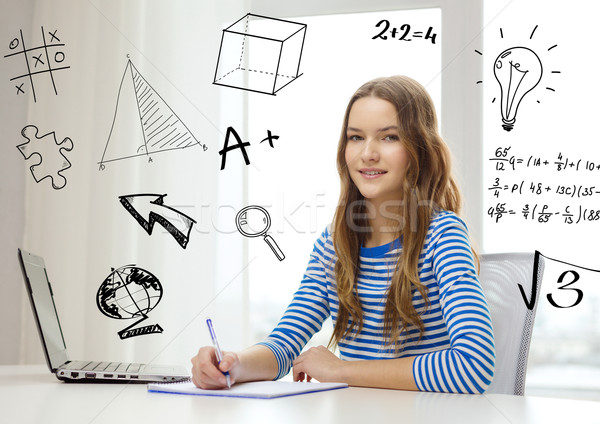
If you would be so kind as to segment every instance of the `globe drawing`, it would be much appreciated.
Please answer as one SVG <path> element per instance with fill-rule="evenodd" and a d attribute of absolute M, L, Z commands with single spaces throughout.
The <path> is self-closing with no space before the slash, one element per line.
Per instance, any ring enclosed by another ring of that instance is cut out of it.
<path fill-rule="evenodd" d="M 162 297 L 162 287 L 159 281 L 154 275 L 147 271 L 134 265 L 127 265 L 117 269 L 113 269 L 109 276 L 104 280 L 99 289 L 96 296 L 97 306 L 103 314 L 111 318 L 119 319 L 146 318 L 148 313 L 158 304 Z"/>

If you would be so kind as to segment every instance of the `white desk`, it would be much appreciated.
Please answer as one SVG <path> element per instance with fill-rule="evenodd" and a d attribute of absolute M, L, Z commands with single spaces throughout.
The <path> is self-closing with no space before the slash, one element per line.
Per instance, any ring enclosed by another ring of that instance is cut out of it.
<path fill-rule="evenodd" d="M 318 424 L 355 423 L 459 423 L 463 424 L 530 423 L 600 423 L 600 402 L 596 402 L 499 395 L 457 395 L 358 388 L 351 388 L 268 400 L 223 398 L 153 393 L 148 393 L 144 384 L 71 384 L 60 382 L 43 366 L 0 366 L 0 421 L 4 423 L 58 423 L 62 424 L 75 423 L 137 423 L 141 424 L 156 423 L 172 424 L 187 423 L 259 423 L 263 424 L 284 423 Z"/>

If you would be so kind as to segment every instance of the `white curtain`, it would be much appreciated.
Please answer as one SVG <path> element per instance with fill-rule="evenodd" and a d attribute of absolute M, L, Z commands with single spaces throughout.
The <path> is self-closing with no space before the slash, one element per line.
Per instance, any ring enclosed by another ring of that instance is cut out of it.
<path fill-rule="evenodd" d="M 212 2 L 178 1 L 163 2 L 91 0 L 74 2 L 66 1 L 37 1 L 34 6 L 30 33 L 23 34 L 28 43 L 41 43 L 41 27 L 59 37 L 68 69 L 53 72 L 57 95 L 47 79 L 34 77 L 37 101 L 29 100 L 28 115 L 2 125 L 7 133 L 17 136 L 25 125 L 35 125 L 43 135 L 54 130 L 59 143 L 67 136 L 73 141 L 73 150 L 64 154 L 73 166 L 62 172 L 68 183 L 60 190 L 51 189 L 48 179 L 35 183 L 29 171 L 25 171 L 23 248 L 45 258 L 66 343 L 72 358 L 110 359 L 187 364 L 199 345 L 209 343 L 204 319 L 212 314 L 223 338 L 234 339 L 225 333 L 230 326 L 218 326 L 219 318 L 240 319 L 245 309 L 243 239 L 225 230 L 234 224 L 229 216 L 220 216 L 218 205 L 229 204 L 237 207 L 243 203 L 244 187 L 243 171 L 234 167 L 220 171 L 220 151 L 229 119 L 243 114 L 244 95 L 237 89 L 222 96 L 223 89 L 212 84 L 222 28 L 247 13 L 243 2 Z M 127 115 L 124 91 L 116 109 L 119 87 L 129 61 L 207 150 L 199 146 L 151 155 L 152 163 L 144 156 L 106 163 L 104 171 L 98 166 L 107 143 L 139 143 L 139 123 L 133 120 L 108 138 L 115 113 Z M 159 324 L 165 332 L 122 340 L 116 334 L 134 321 L 116 320 L 103 315 L 96 305 L 96 292 L 111 270 L 132 263 L 153 273 L 162 284 L 163 298 L 142 325 Z M 163 202 L 196 220 L 185 250 L 158 224 L 150 237 L 119 202 L 119 196 L 144 193 L 167 194 Z M 24 293 L 21 300 L 23 320 L 19 362 L 42 362 L 41 349 Z M 23 95 L 6 99 L 11 102 L 25 102 Z M 9 28 L 18 33 L 19 23 Z"/>

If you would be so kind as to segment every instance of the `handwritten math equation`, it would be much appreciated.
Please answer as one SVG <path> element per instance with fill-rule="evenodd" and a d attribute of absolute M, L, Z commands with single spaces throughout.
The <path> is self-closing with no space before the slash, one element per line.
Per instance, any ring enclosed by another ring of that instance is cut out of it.
<path fill-rule="evenodd" d="M 581 205 L 571 206 L 567 206 L 562 210 L 552 209 L 550 205 L 546 204 L 533 204 L 525 203 L 519 211 L 509 207 L 507 203 L 497 203 L 487 209 L 487 213 L 497 224 L 504 216 L 519 215 L 525 220 L 535 221 L 539 223 L 546 223 L 550 222 L 552 218 L 558 216 L 558 219 L 562 219 L 562 222 L 566 224 L 578 224 L 582 222 L 595 222 L 600 220 L 600 209 L 591 209 L 585 208 Z"/>
<path fill-rule="evenodd" d="M 514 155 L 510 146 L 497 148 L 489 159 L 495 174 L 492 181 L 486 188 L 493 200 L 487 206 L 487 215 L 496 223 L 507 217 L 514 216 L 526 221 L 540 223 L 558 222 L 565 224 L 575 224 L 600 221 L 600 182 L 594 183 L 600 169 L 600 162 L 582 158 L 570 157 L 560 152 L 554 156 L 534 155 Z"/>
<path fill-rule="evenodd" d="M 378 21 L 375 27 L 379 32 L 371 38 L 374 39 L 380 39 L 385 40 L 392 39 L 396 39 L 400 41 L 412 41 L 415 39 L 430 40 L 432 44 L 435 44 L 437 36 L 432 26 L 429 27 L 426 32 L 420 31 L 411 31 L 412 29 L 411 25 L 405 23 L 398 27 L 393 27 L 389 21 L 385 19 Z"/>
<path fill-rule="evenodd" d="M 557 171 L 600 171 L 600 161 L 596 161 L 584 160 L 580 158 L 571 158 L 563 156 L 563 154 L 559 152 L 555 158 L 547 158 L 538 156 L 530 155 L 526 157 L 518 157 L 510 153 L 511 146 L 507 147 L 498 147 L 495 151 L 495 155 L 488 160 L 495 163 L 495 171 L 515 171 L 524 168 L 551 168 Z"/>
<path fill-rule="evenodd" d="M 565 196 L 569 198 L 584 198 L 600 194 L 600 186 L 577 184 L 550 184 L 534 181 L 521 180 L 517 182 L 513 182 L 508 184 L 504 184 L 501 178 L 495 178 L 493 184 L 487 189 L 493 193 L 493 196 L 498 198 L 502 192 L 507 192 L 513 194 L 519 194 L 530 193 L 534 195 L 542 195 L 548 193 L 556 195 Z"/>

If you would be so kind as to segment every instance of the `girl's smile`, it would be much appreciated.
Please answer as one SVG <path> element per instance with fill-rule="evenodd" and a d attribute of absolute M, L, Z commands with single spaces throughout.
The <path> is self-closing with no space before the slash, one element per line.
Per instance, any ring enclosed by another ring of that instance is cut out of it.
<path fill-rule="evenodd" d="M 364 168 L 359 170 L 363 177 L 368 179 L 377 178 L 385 174 L 387 172 L 378 168 Z"/>

